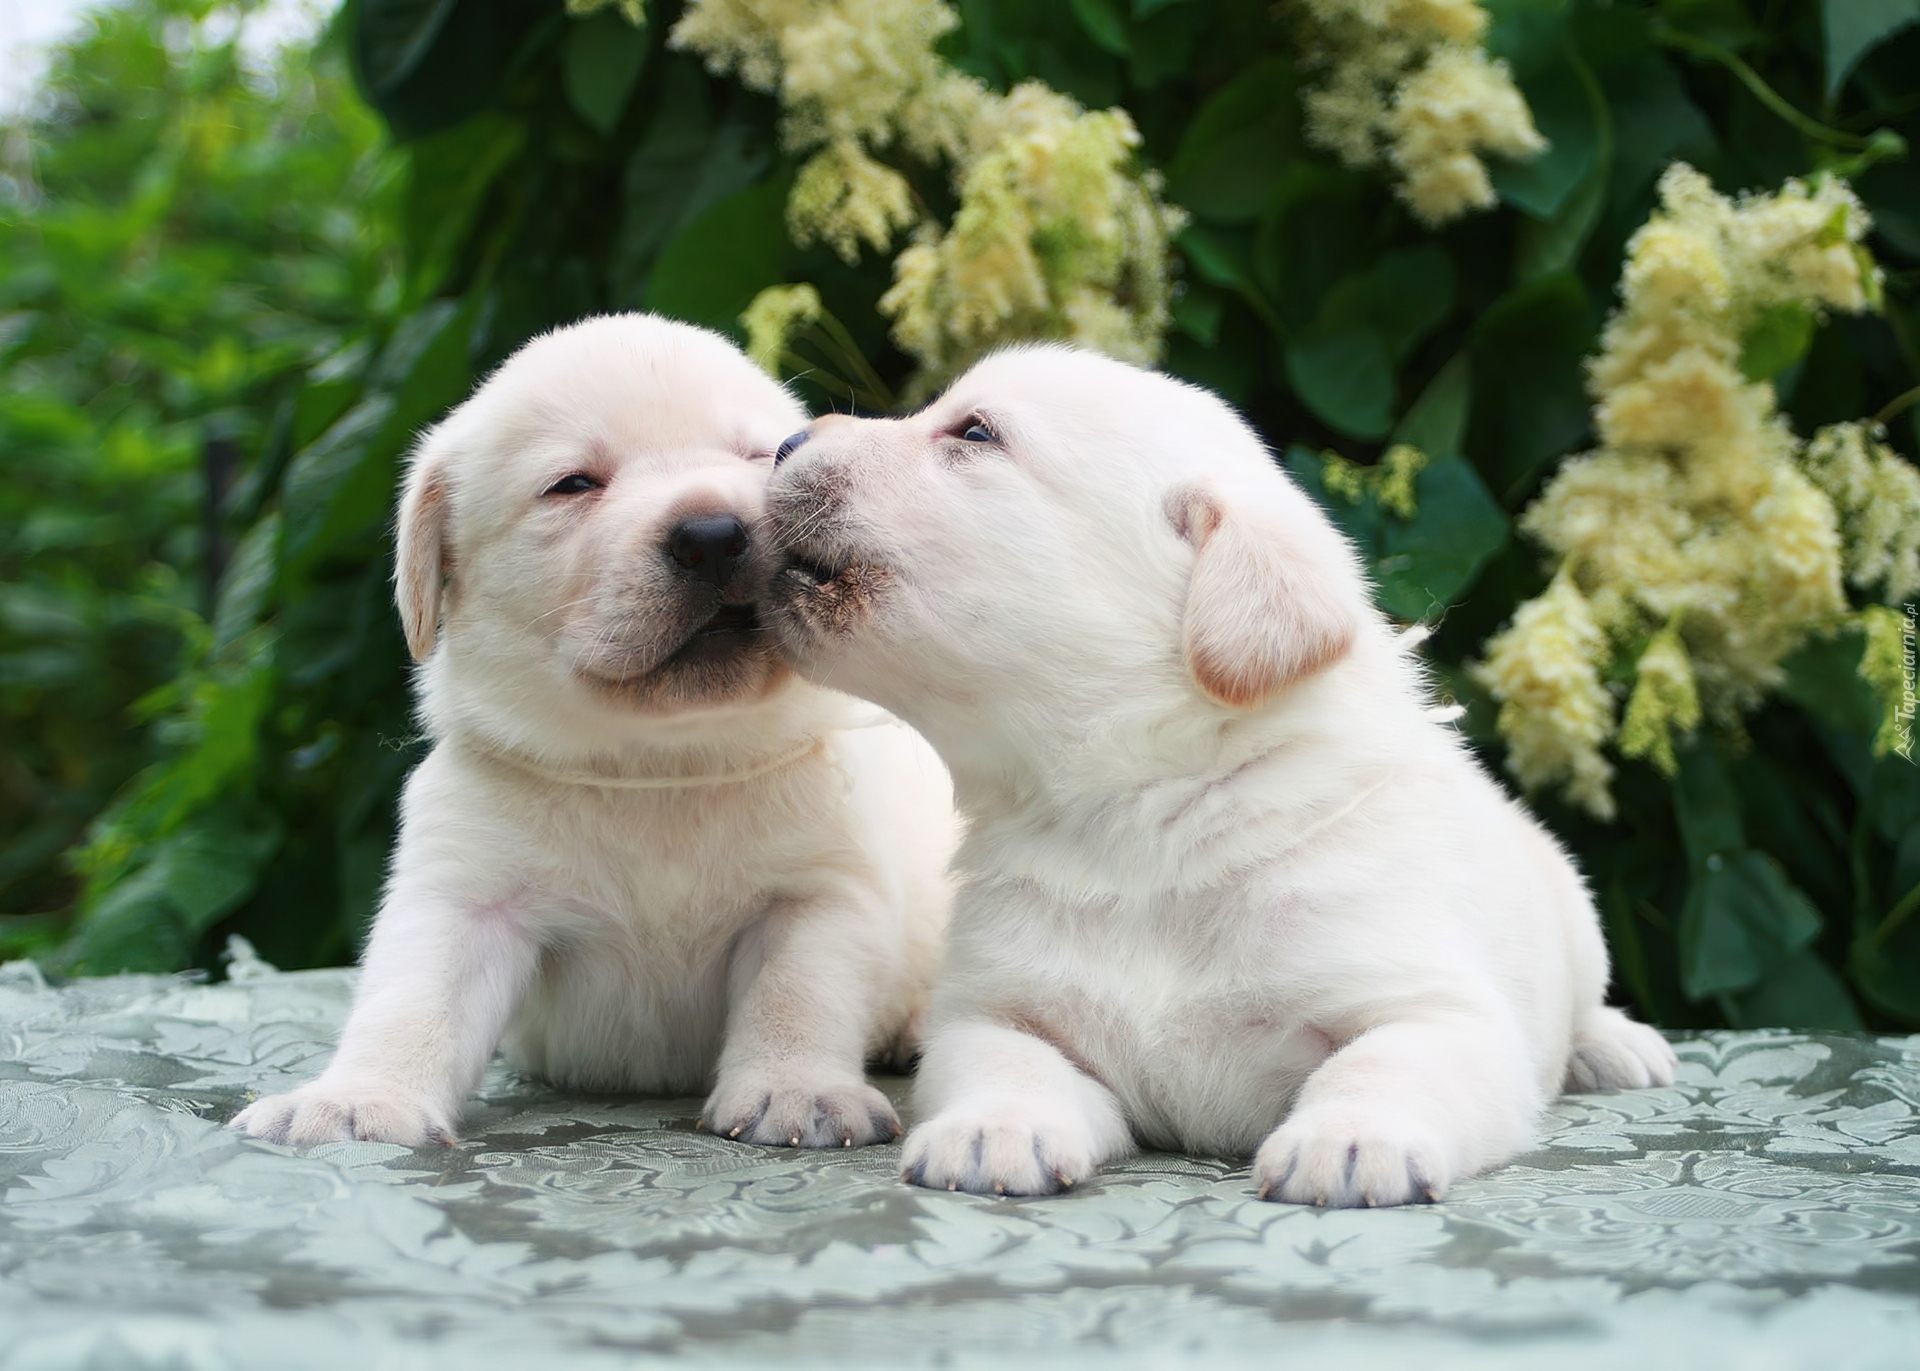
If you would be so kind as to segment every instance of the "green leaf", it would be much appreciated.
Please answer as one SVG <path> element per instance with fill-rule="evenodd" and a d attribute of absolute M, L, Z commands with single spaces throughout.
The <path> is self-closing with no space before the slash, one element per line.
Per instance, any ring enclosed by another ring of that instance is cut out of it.
<path fill-rule="evenodd" d="M 1705 871 L 1710 858 L 1742 849 L 1747 841 L 1738 795 L 1709 740 L 1697 739 L 1679 750 L 1680 771 L 1674 780 L 1673 796 L 1676 816 L 1692 873 L 1696 876 Z"/>
<path fill-rule="evenodd" d="M 1285 373 L 1296 394 L 1318 417 L 1335 429 L 1356 439 L 1384 438 L 1391 429 L 1395 387 L 1392 356 L 1388 345 L 1376 328 L 1350 325 L 1307 334 L 1284 349 Z"/>
<path fill-rule="evenodd" d="M 236 907 L 252 892 L 260 871 L 280 842 L 278 826 L 247 829 L 230 813 L 215 810 L 204 815 L 174 835 L 156 855 L 155 865 L 162 869 L 162 886 L 188 933 L 198 935 Z"/>
<path fill-rule="evenodd" d="M 1920 0 L 1821 0 L 1825 49 L 1826 95 L 1829 100 L 1835 99 L 1856 65 L 1868 52 L 1905 27 L 1920 21 Z"/>
<path fill-rule="evenodd" d="M 1475 323 L 1472 345 L 1476 442 L 1484 443 L 1487 459 L 1482 468 L 1496 494 L 1511 509 L 1526 495 L 1542 467 L 1574 451 L 1588 430 L 1590 410 L 1580 363 L 1593 338 L 1591 305 L 1584 286 L 1572 271 L 1563 271 L 1521 283 L 1486 309 Z"/>
<path fill-rule="evenodd" d="M 1759 984 L 1765 972 L 1811 943 L 1822 927 L 1821 917 L 1809 899 L 1793 885 L 1773 857 L 1749 849 L 1709 856 L 1690 884 L 1681 917 L 1679 936 L 1683 988 L 1691 999 L 1750 989 Z"/>
<path fill-rule="evenodd" d="M 1570 62 L 1562 60 L 1521 85 L 1538 128 L 1550 145 L 1543 153 L 1523 161 L 1496 159 L 1491 169 L 1491 180 L 1502 201 L 1539 220 L 1552 219 L 1594 171 L 1600 136 L 1595 110 L 1581 75 Z"/>
<path fill-rule="evenodd" d="M 1371 565 L 1377 555 L 1383 516 L 1371 496 L 1355 502 L 1327 491 L 1324 480 L 1326 455 L 1297 444 L 1287 450 L 1284 463 L 1290 475 L 1320 506 L 1341 531 L 1356 545 L 1365 561 Z"/>
<path fill-rule="evenodd" d="M 1785 302 L 1773 305 L 1764 310 L 1743 336 L 1739 365 L 1742 374 L 1750 381 L 1771 380 L 1806 355 L 1813 335 L 1815 320 L 1810 310 L 1796 303 Z"/>
<path fill-rule="evenodd" d="M 1222 297 L 1213 291 L 1189 286 L 1175 299 L 1171 307 L 1171 314 L 1175 326 L 1204 346 L 1210 348 L 1217 342 L 1224 303 Z"/>
<path fill-rule="evenodd" d="M 1652 53 L 1608 66 L 1600 73 L 1612 125 L 1614 153 L 1607 198 L 1617 204 L 1639 194 L 1676 156 L 1698 165 L 1709 164 L 1718 154 L 1718 143 L 1711 125 L 1692 100 L 1678 71 L 1666 57 Z"/>
<path fill-rule="evenodd" d="M 567 34 L 562 63 L 563 82 L 570 103 L 587 123 L 603 134 L 612 134 L 637 84 L 649 50 L 649 37 L 645 28 L 630 24 L 611 7 L 574 24 Z"/>
<path fill-rule="evenodd" d="M 1470 360 L 1463 351 L 1449 361 L 1428 385 L 1395 429 L 1391 439 L 1417 447 L 1433 461 L 1459 456 L 1469 416 L 1472 394 Z"/>
<path fill-rule="evenodd" d="M 351 409 L 290 463 L 282 487 L 282 505 L 285 521 L 284 559 L 290 563 L 301 561 L 319 541 L 337 494 L 361 463 L 375 438 L 386 429 L 395 407 L 392 395 L 376 392 Z"/>
<path fill-rule="evenodd" d="M 1842 732 L 1869 739 L 1879 726 L 1879 706 L 1871 686 L 1858 673 L 1865 640 L 1857 628 L 1850 626 L 1842 630 L 1812 638 L 1782 661 L 1781 694 L 1817 719 Z"/>
<path fill-rule="evenodd" d="M 739 314 L 762 288 L 783 282 L 793 251 L 785 231 L 784 214 L 788 183 L 781 177 L 734 193 L 699 216 L 662 250 L 647 288 L 646 309 L 728 332 L 736 331 Z"/>
<path fill-rule="evenodd" d="M 1486 0 L 1481 6 L 1491 19 L 1483 43 L 1489 54 L 1508 63 L 1516 79 L 1524 82 L 1562 59 L 1567 36 L 1567 20 L 1572 7 L 1567 0 Z"/>
<path fill-rule="evenodd" d="M 398 89 L 408 79 L 415 74 L 458 4 L 458 0 L 357 0 L 353 17 L 354 53 L 359 77 L 371 97 L 377 101 Z"/>
<path fill-rule="evenodd" d="M 1081 27 L 1100 48 L 1116 56 L 1125 57 L 1131 53 L 1126 19 L 1117 0 L 1071 0 L 1071 8 Z"/>
<path fill-rule="evenodd" d="M 1865 999 L 1877 1008 L 1920 1028 L 1920 918 L 1909 918 L 1889 937 L 1876 937 L 1871 929 L 1854 939 L 1847 968 Z"/>
<path fill-rule="evenodd" d="M 525 129 L 520 123 L 494 115 L 483 115 L 415 142 L 410 149 L 404 220 L 411 299 L 425 299 L 437 290 L 470 237 L 475 218 L 492 184 L 525 145 Z"/>
<path fill-rule="evenodd" d="M 1456 293 L 1456 272 L 1450 255 L 1434 244 L 1384 253 L 1370 269 L 1343 277 L 1327 291 L 1311 328 L 1325 332 L 1356 325 L 1372 327 L 1384 339 L 1396 362 L 1404 357 L 1452 312 Z"/>
<path fill-rule="evenodd" d="M 1248 223 L 1257 218 L 1298 156 L 1298 106 L 1293 65 L 1285 58 L 1271 57 L 1255 61 L 1209 99 L 1189 124 L 1168 170 L 1168 199 L 1203 219 L 1221 223 Z"/>
<path fill-rule="evenodd" d="M 1453 454 L 1431 459 L 1415 479 L 1416 515 L 1410 522 L 1392 518 L 1383 520 L 1376 574 L 1378 603 L 1390 614 L 1406 622 L 1429 618 L 1460 600 L 1488 561 L 1504 547 L 1510 534 L 1507 517 L 1470 464 Z"/>
<path fill-rule="evenodd" d="M 263 614 L 277 580 L 282 518 L 277 510 L 260 519 L 245 535 L 230 560 L 221 579 L 213 625 L 216 648 L 228 646 L 255 625 Z"/>
<path fill-rule="evenodd" d="M 1243 293 L 1258 289 L 1252 284 L 1251 249 L 1243 234 L 1208 229 L 1191 224 L 1179 235 L 1176 244 L 1197 274 L 1211 284 Z"/>
<path fill-rule="evenodd" d="M 1735 1027 L 1780 1027 L 1803 1030 L 1861 1031 L 1865 1026 L 1841 978 L 1809 949 L 1803 949 L 1769 966 L 1751 989 L 1733 997 Z"/>
<path fill-rule="evenodd" d="M 276 820 L 243 822 L 238 806 L 223 803 L 193 816 L 188 823 L 155 845 L 144 862 L 89 904 L 66 956 L 71 969 L 97 974 L 120 971 L 167 971 L 179 966 L 195 939 L 253 894 L 264 866 L 279 846 L 281 834 Z"/>
<path fill-rule="evenodd" d="M 566 22 L 559 9 L 521 0 L 354 0 L 347 18 L 350 50 L 357 75 L 370 102 L 386 117 L 397 139 L 408 141 L 458 124 L 497 103 L 509 76 L 527 47 L 538 41 L 542 24 L 549 33 Z"/>
<path fill-rule="evenodd" d="M 656 67 L 654 109 L 639 144 L 624 166 L 622 210 L 609 270 L 611 300 L 621 307 L 642 307 L 649 277 L 661 249 L 695 217 L 721 200 L 761 180 L 772 161 L 769 133 L 743 114 L 730 111 L 725 119 L 715 119 L 707 76 L 698 62 L 671 52 Z"/>

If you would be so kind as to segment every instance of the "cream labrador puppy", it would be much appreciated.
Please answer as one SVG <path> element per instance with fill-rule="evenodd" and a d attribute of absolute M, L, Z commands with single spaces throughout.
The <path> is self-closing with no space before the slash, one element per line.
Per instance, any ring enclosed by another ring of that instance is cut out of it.
<path fill-rule="evenodd" d="M 295 1145 L 353 1137 L 414 1145 L 452 1139 L 462 1105 L 502 1039 L 513 1065 L 566 1087 L 643 1092 L 710 1090 L 702 1123 L 725 1135 L 771 1145 L 852 1146 L 896 1136 L 896 1113 L 862 1072 L 870 1052 L 911 1047 L 951 901 L 944 872 L 957 832 L 946 774 L 924 741 L 877 710 L 797 679 L 779 658 L 753 607 L 769 576 L 770 550 L 759 529 L 773 449 L 806 419 L 793 400 L 720 336 L 656 317 L 595 318 L 530 342 L 416 448 L 400 508 L 396 587 L 432 751 L 406 783 L 397 848 L 344 1035 L 332 1062 L 315 1082 L 247 1107 L 233 1127 Z"/>
<path fill-rule="evenodd" d="M 1228 407 L 1195 388 L 1088 354 L 1047 346 L 1002 353 L 980 364 L 921 414 L 893 421 L 820 419 L 769 483 L 769 515 L 788 555 L 766 602 L 777 636 L 802 673 L 882 704 L 921 729 L 949 766 L 966 823 L 948 960 L 933 999 L 903 1173 L 922 1186 L 1029 1195 L 1073 1184 L 1142 1141 L 1159 1147 L 1254 1157 L 1254 1182 L 1262 1197 L 1335 1206 L 1424 1201 L 1527 1146 L 1545 1102 L 1560 1091 L 1669 1083 L 1675 1059 L 1662 1037 L 1603 1004 L 1608 963 L 1593 904 L 1568 855 L 1476 766 L 1457 733 L 1431 717 L 1428 688 L 1406 642 L 1373 608 L 1353 550 Z"/>

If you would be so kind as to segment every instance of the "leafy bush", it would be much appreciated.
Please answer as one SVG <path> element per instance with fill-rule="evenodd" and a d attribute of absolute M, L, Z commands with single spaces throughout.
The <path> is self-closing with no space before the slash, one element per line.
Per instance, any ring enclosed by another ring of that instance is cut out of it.
<path fill-rule="evenodd" d="M 995 93 L 1038 81 L 1088 110 L 1125 109 L 1138 133 L 1137 164 L 1093 168 L 1177 234 L 1164 365 L 1232 399 L 1371 557 L 1387 612 L 1433 625 L 1436 669 L 1493 767 L 1508 760 L 1499 707 L 1471 668 L 1516 610 L 1548 589 L 1552 563 L 1516 519 L 1596 436 L 1583 361 L 1598 352 L 1632 237 L 1655 209 L 1657 178 L 1681 158 L 1726 190 L 1776 190 L 1789 176 L 1845 175 L 1874 219 L 1865 246 L 1884 271 L 1877 308 L 1859 314 L 1770 311 L 1742 341 L 1745 375 L 1770 382 L 1795 433 L 1884 413 L 1899 462 L 1914 458 L 1920 354 L 1920 180 L 1901 148 L 1920 137 L 1920 35 L 1897 6 L 1727 0 L 1489 0 L 1485 47 L 1509 72 L 1548 147 L 1536 157 L 1510 109 L 1449 186 L 1415 179 L 1411 137 L 1403 50 L 1372 62 L 1334 0 L 1275 9 L 1265 0 L 968 0 L 936 52 Z M 953 360 L 905 326 L 894 271 L 928 270 L 983 191 L 962 173 L 979 152 L 879 122 L 822 143 L 816 99 L 782 85 L 744 0 L 714 6 L 740 42 L 701 49 L 737 74 L 715 75 L 669 41 L 680 13 L 670 2 L 568 15 L 552 0 L 355 0 L 345 18 L 360 87 L 389 123 L 406 159 L 402 275 L 392 311 L 369 320 L 359 345 L 314 368 L 251 451 L 252 512 L 196 665 L 171 687 L 164 761 L 121 795 L 80 857 L 88 882 L 63 958 L 80 970 L 207 960 L 215 937 L 238 929 L 290 965 L 344 955 L 369 914 L 408 752 L 402 653 L 387 602 L 388 517 L 397 462 L 409 437 L 531 333 L 592 311 L 648 307 L 747 336 L 818 406 L 891 406 Z M 1657 746 L 1614 757 L 1606 821 L 1543 790 L 1535 803 L 1581 858 L 1601 899 L 1624 997 L 1662 1024 L 1920 1024 L 1920 771 L 1872 744 L 1886 711 L 1860 674 L 1863 620 L 1838 608 L 1790 655 L 1776 683 L 1692 727 L 1674 711 L 1671 765 Z M 1149 227 L 1102 257 L 1095 233 L 1026 208 L 1039 281 L 1157 332 Z M 824 147 L 869 178 L 873 232 L 811 242 L 797 189 Z M 1328 138 L 1322 97 L 1350 67 L 1380 86 L 1362 105 L 1366 157 Z M 1088 318 L 1051 297 L 1008 327 L 1086 336 Z M 1608 710 L 1627 699 L 1650 643 L 1634 642 L 1599 686 Z M 1508 79 L 1481 57 L 1454 54 L 1484 92 Z M 1056 105 L 1044 136 L 1079 125 Z M 1427 0 L 1458 19 L 1461 0 Z"/>
<path fill-rule="evenodd" d="M 213 707 L 213 678 L 179 673 L 232 651 L 254 625 L 233 586 L 261 569 L 257 536 L 234 546 L 276 501 L 281 472 L 257 454 L 286 440 L 294 392 L 322 360 L 360 341 L 391 290 L 394 234 L 381 223 L 388 192 L 378 122 L 358 99 L 337 55 L 297 53 L 256 74 L 242 68 L 235 17 L 207 0 L 151 0 L 101 12 L 59 54 L 37 111 L 5 133 L 0 175 L 0 724 L 6 732 L 0 795 L 0 948 L 57 945 L 76 891 L 68 850 L 140 768 L 173 755 L 190 721 L 179 706 Z M 128 960 L 171 965 L 194 956 L 193 942 L 150 920 Z M 207 833 L 209 790 L 189 798 L 195 834 Z M 252 889 L 250 879 L 213 897 L 222 914 Z M 180 866 L 177 883 L 214 880 Z"/>

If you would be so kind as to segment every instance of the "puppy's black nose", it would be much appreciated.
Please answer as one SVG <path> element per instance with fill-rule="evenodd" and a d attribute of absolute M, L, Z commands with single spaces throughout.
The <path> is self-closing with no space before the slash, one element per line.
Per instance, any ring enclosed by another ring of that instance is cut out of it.
<path fill-rule="evenodd" d="M 807 442 L 811 435 L 809 430 L 802 430 L 790 436 L 781 443 L 774 454 L 774 466 L 778 466 L 800 447 Z"/>
<path fill-rule="evenodd" d="M 723 590 L 748 551 L 749 537 L 745 524 L 731 514 L 690 517 L 674 526 L 667 539 L 668 551 L 674 562 L 696 578 Z"/>

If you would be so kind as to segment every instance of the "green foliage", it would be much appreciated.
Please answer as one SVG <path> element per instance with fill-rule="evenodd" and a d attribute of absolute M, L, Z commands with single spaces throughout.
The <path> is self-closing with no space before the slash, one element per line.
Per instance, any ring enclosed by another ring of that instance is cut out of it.
<path fill-rule="evenodd" d="M 1881 312 L 1856 319 L 1767 316 L 1745 342 L 1747 374 L 1772 378 L 1798 431 L 1874 413 L 1920 380 L 1920 176 L 1898 150 L 1920 139 L 1920 31 L 1905 0 L 1489 0 L 1491 49 L 1509 63 L 1553 147 L 1536 161 L 1494 167 L 1502 207 L 1432 234 L 1410 219 L 1378 177 L 1345 169 L 1302 141 L 1295 18 L 1261 0 L 966 0 L 947 55 L 998 88 L 1035 77 L 1093 107 L 1125 105 L 1190 224 L 1178 241 L 1185 273 L 1166 365 L 1239 405 L 1372 560 L 1384 609 L 1432 625 L 1436 674 L 1465 706 L 1468 735 L 1499 766 L 1491 709 L 1462 670 L 1518 603 L 1543 587 L 1540 559 L 1512 523 L 1560 461 L 1592 441 L 1583 366 L 1611 304 L 1628 236 L 1648 217 L 1657 173 L 1682 156 L 1734 190 L 1831 169 L 1851 176 L 1877 219 L 1871 249 L 1887 271 Z M 86 968 L 206 961 L 211 939 L 237 928 L 289 965 L 346 956 L 369 911 L 407 763 L 404 664 L 385 585 L 394 466 L 410 436 L 531 333 L 591 311 L 652 307 L 724 328 L 764 285 L 807 280 L 819 288 L 827 314 L 793 345 L 811 364 L 795 383 L 817 408 L 896 393 L 910 370 L 874 306 L 890 280 L 884 256 L 853 265 L 786 241 L 778 213 L 794 164 L 776 137 L 777 107 L 666 47 L 677 6 L 656 2 L 639 29 L 610 12 L 570 21 L 556 0 L 353 0 L 345 21 L 359 83 L 402 144 L 401 270 L 388 306 L 367 312 L 352 341 L 315 364 L 241 435 L 250 460 L 239 540 L 210 617 L 174 592 L 172 647 L 186 641 L 196 665 L 148 703 L 163 761 L 119 795 L 81 858 L 89 881 L 66 958 Z M 1612 825 L 1541 801 L 1542 813 L 1582 859 L 1601 900 L 1623 995 L 1663 1024 L 1920 1024 L 1920 770 L 1870 751 L 1879 711 L 1857 674 L 1860 640 L 1838 635 L 1797 653 L 1781 694 L 1736 731 L 1691 739 L 1672 782 L 1641 762 L 1622 765 Z M 915 194 L 938 214 L 952 202 L 937 174 L 905 167 Z M 1382 458 L 1399 444 L 1425 455 L 1396 486 Z M 1897 413 L 1890 438 L 1911 459 L 1917 409 Z M 177 563 L 143 551 L 125 575 Z"/>
<path fill-rule="evenodd" d="M 239 818 L 255 757 L 254 725 L 271 696 L 250 633 L 270 561 L 261 551 L 277 471 L 250 456 L 282 440 L 290 397 L 314 364 L 359 338 L 391 283 L 391 233 L 379 222 L 385 194 L 378 125 L 332 56 L 299 54 L 260 73 L 243 71 L 234 43 L 208 37 L 233 19 L 206 0 L 155 0 L 101 12 L 58 57 L 39 109 L 5 134 L 0 200 L 0 729 L 0 950 L 51 945 L 62 934 L 75 894 L 70 848 L 141 768 L 159 762 L 151 782 L 128 791 L 84 865 L 98 876 L 101 965 L 179 965 L 197 955 L 193 936 L 249 895 L 280 831 L 270 809 Z M 137 828 L 162 844 L 145 864 L 120 851 Z M 180 679 L 181 669 L 204 660 L 207 674 Z"/>

